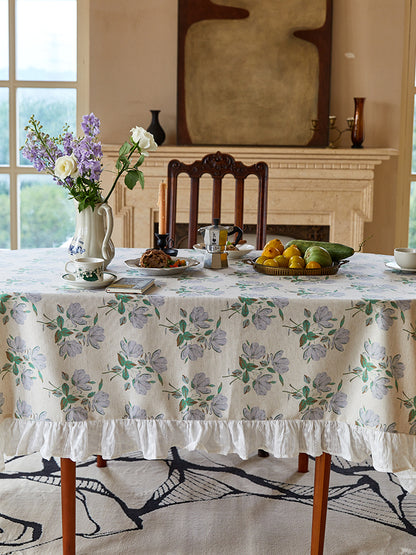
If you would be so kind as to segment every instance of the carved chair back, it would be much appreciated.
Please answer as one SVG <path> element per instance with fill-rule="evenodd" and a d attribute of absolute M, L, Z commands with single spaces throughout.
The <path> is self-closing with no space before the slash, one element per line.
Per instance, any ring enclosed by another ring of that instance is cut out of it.
<path fill-rule="evenodd" d="M 190 198 L 187 248 L 192 248 L 197 241 L 198 225 L 202 223 L 212 223 L 213 218 L 221 218 L 221 198 L 223 179 L 227 174 L 233 175 L 235 182 L 234 221 L 227 223 L 232 223 L 243 229 L 245 179 L 250 175 L 258 176 L 256 248 L 261 249 L 266 241 L 268 167 L 265 162 L 259 162 L 252 165 L 245 165 L 242 161 L 237 161 L 229 154 L 218 152 L 206 155 L 203 159 L 187 164 L 175 159 L 170 161 L 168 165 L 168 188 L 167 205 L 168 233 L 175 243 L 176 233 L 177 205 L 182 200 L 178 198 L 178 175 L 187 174 L 190 178 Z M 198 222 L 200 183 L 200 179 L 205 173 L 213 177 L 212 197 L 211 222 Z"/>

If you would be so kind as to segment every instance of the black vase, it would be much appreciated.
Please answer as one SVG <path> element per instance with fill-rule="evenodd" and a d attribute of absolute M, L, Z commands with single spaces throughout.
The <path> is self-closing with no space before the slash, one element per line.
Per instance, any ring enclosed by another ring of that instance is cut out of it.
<path fill-rule="evenodd" d="M 152 115 L 152 119 L 150 124 L 146 131 L 150 132 L 153 135 L 154 139 L 158 146 L 162 145 L 164 141 L 166 136 L 164 131 L 159 121 L 159 116 L 160 110 L 150 110 Z"/>

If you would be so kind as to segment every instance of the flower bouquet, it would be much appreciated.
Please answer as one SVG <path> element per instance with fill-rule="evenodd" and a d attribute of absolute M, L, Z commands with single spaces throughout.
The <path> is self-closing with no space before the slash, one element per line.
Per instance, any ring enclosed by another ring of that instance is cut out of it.
<path fill-rule="evenodd" d="M 100 183 L 102 168 L 102 152 L 101 143 L 98 139 L 100 128 L 100 120 L 92 113 L 83 117 L 81 126 L 84 133 L 84 137 L 75 137 L 66 124 L 58 137 L 51 137 L 45 132 L 40 122 L 32 115 L 25 129 L 27 133 L 25 143 L 22 148 L 22 153 L 33 165 L 37 171 L 49 173 L 57 183 L 68 191 L 70 197 L 78 201 L 78 211 L 82 210 L 89 206 L 94 210 L 95 205 L 107 202 L 121 176 L 125 173 L 124 182 L 129 189 L 133 189 L 138 181 L 144 188 L 144 177 L 142 171 L 138 169 L 150 152 L 155 151 L 157 147 L 152 135 L 139 126 L 132 129 L 130 139 L 121 146 L 116 164 L 117 173 L 112 186 L 104 200 Z M 132 156 L 136 153 L 138 158 L 133 165 Z"/>
<path fill-rule="evenodd" d="M 113 220 L 111 208 L 107 202 L 121 176 L 124 174 L 124 183 L 131 190 L 139 183 L 144 188 L 144 174 L 139 168 L 143 163 L 146 156 L 157 149 L 153 136 L 141 127 L 137 126 L 131 129 L 129 140 L 122 145 L 115 165 L 116 174 L 112 185 L 104 199 L 100 181 L 103 168 L 101 143 L 98 139 L 100 128 L 100 120 L 92 113 L 83 117 L 81 126 L 85 136 L 76 137 L 66 124 L 58 137 L 52 137 L 44 131 L 41 124 L 33 115 L 25 129 L 27 134 L 25 143 L 22 148 L 22 153 L 33 165 L 37 171 L 49 173 L 58 185 L 63 187 L 68 191 L 69 197 L 74 199 L 78 205 L 78 211 L 75 234 L 69 246 L 69 255 L 76 257 L 81 255 L 104 258 L 106 267 L 114 256 L 114 247 L 110 238 L 113 226 Z"/>

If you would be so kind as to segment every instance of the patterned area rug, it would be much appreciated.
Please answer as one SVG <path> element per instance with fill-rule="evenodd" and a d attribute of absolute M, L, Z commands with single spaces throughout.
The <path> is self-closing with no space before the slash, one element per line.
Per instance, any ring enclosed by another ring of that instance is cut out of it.
<path fill-rule="evenodd" d="M 253 457 L 244 462 L 236 456 L 223 456 L 172 450 L 167 460 L 146 461 L 137 454 L 109 462 L 107 468 L 97 468 L 93 459 L 77 466 L 77 554 L 142 554 L 151 555 L 208 554 L 305 555 L 309 553 L 313 492 L 314 460 L 310 459 L 310 471 L 305 474 L 297 474 L 297 460 Z M 351 464 L 334 456 L 331 474 L 325 550 L 326 555 L 377 554 L 416 554 L 416 496 L 407 494 L 393 475 L 376 472 L 367 464 Z M 0 554 L 53 555 L 61 552 L 60 493 L 59 460 L 44 461 L 37 455 L 13 458 L 6 463 L 7 472 L 0 475 Z"/>

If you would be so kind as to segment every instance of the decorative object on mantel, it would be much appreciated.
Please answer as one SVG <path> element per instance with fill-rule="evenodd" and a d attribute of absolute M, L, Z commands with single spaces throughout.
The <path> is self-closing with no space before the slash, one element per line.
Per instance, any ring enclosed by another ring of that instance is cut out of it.
<path fill-rule="evenodd" d="M 354 118 L 352 127 L 351 132 L 352 148 L 362 148 L 362 144 L 364 139 L 364 105 L 365 97 L 354 97 Z"/>
<path fill-rule="evenodd" d="M 160 110 L 150 110 L 152 115 L 152 119 L 147 131 L 152 134 L 157 145 L 160 146 L 162 145 L 166 137 L 165 132 L 161 125 L 159 120 L 159 116 Z"/>
<path fill-rule="evenodd" d="M 141 127 L 137 126 L 130 130 L 130 138 L 120 148 L 115 166 L 117 171 L 113 184 L 105 198 L 103 199 L 100 181 L 102 170 L 102 154 L 101 143 L 98 139 L 100 128 L 100 120 L 93 113 L 83 116 L 81 125 L 84 137 L 76 137 L 69 129 L 69 125 L 65 125 L 61 134 L 57 137 L 52 138 L 43 130 L 43 126 L 32 115 L 26 128 L 27 134 L 22 153 L 34 166 L 37 171 L 50 174 L 56 183 L 67 190 L 70 198 L 74 199 L 78 206 L 75 234 L 69 245 L 69 255 L 76 258 L 80 255 L 105 259 L 105 268 L 114 256 L 114 246 L 110 238 L 113 228 L 112 209 L 107 203 L 120 177 L 124 174 L 124 182 L 129 189 L 133 189 L 138 181 L 144 188 L 144 175 L 139 169 L 148 153 L 156 150 L 157 146 L 152 135 Z M 136 151 L 138 158 L 131 166 L 131 158 Z"/>
<path fill-rule="evenodd" d="M 336 116 L 330 115 L 329 118 L 329 139 L 328 148 L 337 148 L 342 135 L 347 131 L 351 132 L 354 120 L 353 116 L 346 119 L 347 123 L 347 128 L 340 130 L 336 125 Z M 319 120 L 315 119 L 311 119 L 311 129 L 314 133 L 319 127 Z M 336 133 L 335 137 L 333 132 Z"/>

